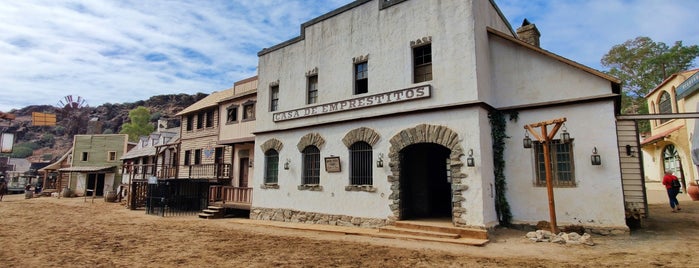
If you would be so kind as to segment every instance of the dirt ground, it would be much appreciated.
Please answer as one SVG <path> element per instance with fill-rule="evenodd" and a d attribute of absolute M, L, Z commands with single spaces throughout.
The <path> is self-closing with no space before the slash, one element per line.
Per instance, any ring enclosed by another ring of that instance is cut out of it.
<path fill-rule="evenodd" d="M 204 220 L 195 216 L 163 217 L 147 215 L 142 211 L 131 211 L 116 203 L 109 203 L 99 200 L 85 202 L 84 198 L 65 198 L 45 197 L 25 199 L 23 195 L 8 195 L 0 204 L 0 267 L 269 267 L 543 267 L 598 267 L 603 266 L 654 267 L 699 267 L 699 213 L 699 202 L 691 202 L 685 194 L 680 197 L 682 212 L 671 213 L 662 190 L 649 190 L 650 215 L 645 228 L 633 231 L 630 236 L 613 237 L 593 236 L 594 246 L 535 243 L 524 238 L 525 231 L 506 229 L 497 230 L 487 245 L 481 247 L 304 231 L 236 223 L 228 219 Z"/>

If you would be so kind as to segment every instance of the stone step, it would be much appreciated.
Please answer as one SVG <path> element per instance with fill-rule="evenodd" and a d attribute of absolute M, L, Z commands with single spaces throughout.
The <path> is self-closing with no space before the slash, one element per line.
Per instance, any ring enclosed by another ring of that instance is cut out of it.
<path fill-rule="evenodd" d="M 225 207 L 210 205 L 206 208 L 214 210 L 223 210 L 224 208 Z"/>
<path fill-rule="evenodd" d="M 199 218 L 210 219 L 215 215 L 208 213 L 199 213 L 198 216 Z"/>
<path fill-rule="evenodd" d="M 412 229 L 402 228 L 394 226 L 385 226 L 379 228 L 379 232 L 405 235 L 418 236 L 437 238 L 449 239 L 456 239 L 461 238 L 459 234 L 440 232 Z"/>
<path fill-rule="evenodd" d="M 445 233 L 456 234 L 463 238 L 484 239 L 488 240 L 488 235 L 486 230 L 470 228 L 457 227 L 453 226 L 448 226 L 452 223 L 432 222 L 410 221 L 398 221 L 394 223 L 394 227 L 405 229 L 409 229 L 427 231 L 441 233 Z"/>
<path fill-rule="evenodd" d="M 202 212 L 207 213 L 215 214 L 222 213 L 222 211 L 218 210 L 209 209 L 205 209 L 203 210 L 202 211 Z"/>

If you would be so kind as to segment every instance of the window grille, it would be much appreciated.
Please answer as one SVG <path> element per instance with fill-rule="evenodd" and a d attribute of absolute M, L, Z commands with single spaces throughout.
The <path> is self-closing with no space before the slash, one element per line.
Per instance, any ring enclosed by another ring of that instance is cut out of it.
<path fill-rule="evenodd" d="M 575 186 L 574 169 L 572 146 L 572 141 L 568 143 L 561 143 L 560 140 L 552 140 L 550 146 L 551 166 L 553 186 Z M 534 142 L 534 146 L 536 158 L 536 186 L 545 186 L 546 182 L 545 163 L 543 151 L 543 144 L 539 142 Z"/>
<path fill-rule="evenodd" d="M 274 184 L 278 183 L 278 175 L 279 159 L 279 155 L 277 151 L 273 149 L 269 149 L 265 154 L 265 178 L 264 183 L 270 183 Z"/>
<path fill-rule="evenodd" d="M 372 146 L 365 142 L 361 141 L 355 143 L 351 145 L 349 149 L 350 157 L 350 185 L 373 185 L 372 150 Z"/>
<path fill-rule="evenodd" d="M 659 102 L 659 113 L 662 114 L 667 114 L 672 113 L 672 107 L 671 98 L 668 92 L 664 91 L 661 96 Z M 661 119 L 659 124 L 663 124 L 671 119 Z"/>
<path fill-rule="evenodd" d="M 317 102 L 318 94 L 318 77 L 319 76 L 315 75 L 314 76 L 310 76 L 308 77 L 307 90 L 307 104 L 313 104 Z"/>
<path fill-rule="evenodd" d="M 319 149 L 315 146 L 311 145 L 306 147 L 302 152 L 303 164 L 303 169 L 302 184 L 319 184 L 320 162 L 320 156 Z"/>
<path fill-rule="evenodd" d="M 270 96 L 271 96 L 270 105 L 270 111 L 276 111 L 278 110 L 279 94 L 279 86 L 272 86 L 270 90 L 271 91 Z"/>
<path fill-rule="evenodd" d="M 365 62 L 361 63 L 355 64 L 355 90 L 354 94 L 358 94 L 367 93 L 368 91 L 368 62 Z"/>
<path fill-rule="evenodd" d="M 431 48 L 431 44 L 425 45 L 413 48 L 414 79 L 414 83 L 417 83 L 432 80 L 432 63 Z"/>

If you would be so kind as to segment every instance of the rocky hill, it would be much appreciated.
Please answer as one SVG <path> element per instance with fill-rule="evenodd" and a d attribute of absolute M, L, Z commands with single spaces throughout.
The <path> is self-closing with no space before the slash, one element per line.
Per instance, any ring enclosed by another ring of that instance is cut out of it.
<path fill-rule="evenodd" d="M 68 104 L 64 107 L 60 107 L 45 105 L 34 105 L 6 112 L 16 115 L 16 120 L 11 121 L 9 128 L 4 121 L 0 126 L 3 130 L 15 133 L 16 138 L 13 156 L 22 156 L 32 154 L 27 158 L 32 162 L 56 160 L 72 147 L 72 137 L 76 134 L 104 134 L 119 133 L 123 124 L 129 121 L 128 115 L 129 111 L 139 106 L 147 107 L 151 114 L 151 122 L 155 125 L 158 119 L 163 119 L 167 120 L 169 128 L 180 126 L 180 119 L 174 115 L 194 103 L 207 96 L 207 94 L 199 93 L 194 95 L 182 94 L 160 95 L 144 100 L 131 103 L 114 104 L 108 103 L 96 107 L 86 106 L 82 107 Z M 33 126 L 31 120 L 32 111 L 57 115 L 57 125 L 52 127 L 42 126 Z M 87 124 L 90 120 L 100 122 L 96 124 Z M 25 152 L 31 148 L 32 152 Z"/>

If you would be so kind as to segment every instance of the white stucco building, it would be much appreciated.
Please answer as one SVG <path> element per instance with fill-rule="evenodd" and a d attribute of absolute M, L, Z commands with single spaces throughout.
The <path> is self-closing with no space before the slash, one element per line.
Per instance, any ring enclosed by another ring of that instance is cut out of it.
<path fill-rule="evenodd" d="M 592 230 L 626 230 L 623 197 L 616 137 L 615 115 L 619 98 L 619 80 L 538 48 L 538 31 L 532 24 L 521 27 L 529 43 L 520 40 L 493 1 L 461 0 L 359 0 L 303 24 L 300 36 L 259 52 L 259 79 L 254 162 L 263 164 L 255 168 L 253 186 L 257 188 L 252 203 L 251 218 L 256 219 L 370 226 L 387 225 L 399 220 L 434 218 L 452 222 L 455 226 L 487 229 L 500 224 L 495 199 L 502 192 L 509 203 L 512 223 L 532 224 L 549 219 L 548 203 L 539 146 L 529 150 L 522 147 L 525 125 L 563 117 L 567 118 L 565 128 L 572 138 L 572 142 L 553 146 L 556 212 L 559 225 L 582 225 Z M 511 138 L 504 140 L 505 190 L 496 187 L 491 114 L 517 114 L 518 120 L 505 120 L 506 135 Z M 602 159 L 602 165 L 591 165 L 590 157 L 595 147 Z"/>

